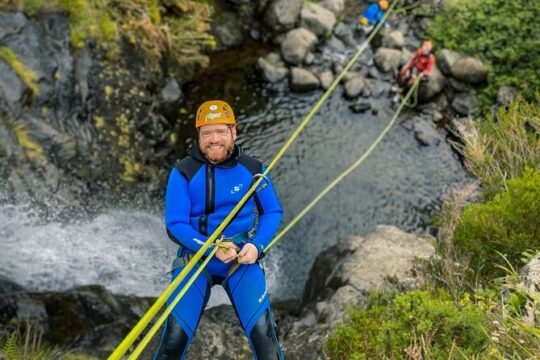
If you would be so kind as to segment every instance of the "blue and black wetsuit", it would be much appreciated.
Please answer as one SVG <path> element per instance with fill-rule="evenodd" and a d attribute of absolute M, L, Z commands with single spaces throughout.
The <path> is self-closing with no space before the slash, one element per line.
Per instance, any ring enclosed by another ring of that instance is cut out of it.
<path fill-rule="evenodd" d="M 168 234 L 179 246 L 178 254 L 171 281 L 179 274 L 190 255 L 198 250 L 250 188 L 254 175 L 264 171 L 263 165 L 258 161 L 244 154 L 239 146 L 235 146 L 231 156 L 217 165 L 207 161 L 195 144 L 189 156 L 180 161 L 170 173 L 166 194 L 165 219 Z M 218 283 L 225 288 L 250 344 L 256 359 L 283 359 L 283 354 L 276 335 L 263 271 L 258 262 L 248 265 L 242 265 L 228 278 L 228 272 L 233 262 L 226 264 L 214 257 L 173 310 L 164 328 L 155 359 L 182 359 L 193 338 L 200 319 L 208 300 L 211 286 Z M 246 241 L 253 243 L 259 250 L 259 259 L 264 248 L 271 240 L 278 228 L 282 215 L 282 209 L 269 177 L 268 185 L 254 194 L 226 228 L 223 235 L 234 240 L 241 249 Z M 196 266 L 170 297 L 171 302 L 196 270 Z"/>

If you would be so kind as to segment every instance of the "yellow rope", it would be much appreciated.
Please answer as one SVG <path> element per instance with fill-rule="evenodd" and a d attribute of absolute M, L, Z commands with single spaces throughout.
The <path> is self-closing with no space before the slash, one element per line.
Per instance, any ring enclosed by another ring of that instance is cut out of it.
<path fill-rule="evenodd" d="M 210 236 L 179 274 L 170 284 L 147 312 L 118 346 L 113 353 L 109 356 L 108 360 L 118 360 L 122 357 L 148 324 L 152 320 L 171 294 L 201 258 L 205 252 L 229 224 L 263 180 L 261 176 L 248 190 L 247 192 L 229 214 Z M 367 47 L 395 6 L 400 0 L 396 0 L 390 7 L 384 16 L 361 46 L 358 48 L 357 52 L 315 105 L 314 107 L 302 121 L 270 163 L 262 175 L 267 175 L 291 145 L 339 83 L 352 66 Z"/>

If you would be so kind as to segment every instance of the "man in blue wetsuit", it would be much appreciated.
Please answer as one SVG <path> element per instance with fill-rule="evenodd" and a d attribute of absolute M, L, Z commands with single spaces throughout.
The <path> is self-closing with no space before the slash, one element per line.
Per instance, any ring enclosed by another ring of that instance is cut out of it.
<path fill-rule="evenodd" d="M 277 231 L 282 215 L 282 210 L 270 178 L 266 178 L 266 187 L 260 187 L 221 234 L 226 239 L 216 254 L 176 306 L 165 324 L 154 359 L 183 359 L 194 336 L 198 323 L 208 301 L 211 287 L 216 284 L 223 286 L 227 293 L 243 328 L 256 359 L 283 359 L 284 356 L 277 338 L 268 296 L 264 273 L 258 261 L 264 255 L 263 250 Z M 179 245 L 178 255 L 173 265 L 172 279 L 176 277 L 194 254 L 220 224 L 249 189 L 256 175 L 264 173 L 264 166 L 257 160 L 244 154 L 242 150 L 235 142 L 237 135 L 235 118 L 231 107 L 223 101 L 215 100 L 203 103 L 198 110 L 196 120 L 198 140 L 187 157 L 177 163 L 170 173 L 166 192 L 165 221 L 169 237 Z M 170 297 L 170 302 L 196 270 L 196 266 Z M 230 269 L 235 260 L 241 265 L 230 275 Z"/>

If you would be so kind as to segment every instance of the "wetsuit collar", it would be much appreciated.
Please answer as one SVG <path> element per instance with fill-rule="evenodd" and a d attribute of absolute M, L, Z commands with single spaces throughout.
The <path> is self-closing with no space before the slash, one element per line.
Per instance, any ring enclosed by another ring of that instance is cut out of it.
<path fill-rule="evenodd" d="M 235 144 L 232 152 L 226 159 L 219 163 L 212 163 L 206 159 L 200 150 L 198 142 L 195 142 L 191 150 L 191 157 L 196 160 L 207 164 L 211 164 L 220 167 L 227 168 L 231 168 L 237 165 L 239 156 L 243 154 L 243 149 L 239 145 Z"/>

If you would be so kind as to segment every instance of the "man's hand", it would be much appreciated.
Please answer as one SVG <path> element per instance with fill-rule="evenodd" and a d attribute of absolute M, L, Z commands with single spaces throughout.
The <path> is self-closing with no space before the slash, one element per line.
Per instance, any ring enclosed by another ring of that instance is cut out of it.
<path fill-rule="evenodd" d="M 241 264 L 251 264 L 255 263 L 257 259 L 259 254 L 258 250 L 256 246 L 250 243 L 246 243 L 240 253 L 238 255 L 238 263 Z"/>
<path fill-rule="evenodd" d="M 228 263 L 233 260 L 238 256 L 236 251 L 237 247 L 236 245 L 230 242 L 222 242 L 221 244 L 220 242 L 220 247 L 217 251 L 215 256 L 220 260 L 225 263 Z M 226 247 L 227 249 L 226 251 L 221 248 L 222 247 Z"/>

